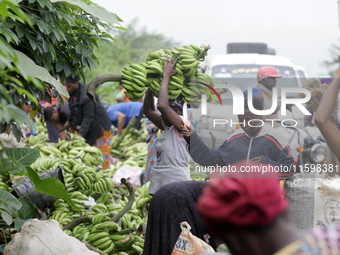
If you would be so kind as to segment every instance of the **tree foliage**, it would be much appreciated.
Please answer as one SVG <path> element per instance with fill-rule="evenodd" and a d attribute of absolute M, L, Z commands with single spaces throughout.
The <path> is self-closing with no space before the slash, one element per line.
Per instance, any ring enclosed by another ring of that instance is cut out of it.
<path fill-rule="evenodd" d="M 85 72 L 88 82 L 100 75 L 111 73 L 121 73 L 123 67 L 128 65 L 129 62 L 139 63 L 145 61 L 149 53 L 159 49 L 168 49 L 178 45 L 179 44 L 171 39 L 167 38 L 162 34 L 148 32 L 146 28 L 136 29 L 138 20 L 134 19 L 127 27 L 128 31 L 124 30 L 110 30 L 106 32 L 111 34 L 117 41 L 109 45 L 100 45 L 99 48 L 94 50 L 94 52 L 98 59 L 99 64 L 96 69 L 90 70 L 86 67 Z M 97 90 L 97 93 L 102 101 L 106 101 L 107 103 L 112 104 L 116 102 L 114 99 L 119 90 L 118 89 L 118 85 L 113 83 L 102 84 Z"/>
<path fill-rule="evenodd" d="M 120 28 L 119 21 L 121 21 L 117 16 L 94 4 L 90 1 L 66 0 L 61 1 L 57 0 L 0 0 L 0 112 L 0 132 L 6 131 L 9 124 L 15 123 L 19 125 L 23 123 L 30 124 L 30 120 L 23 110 L 24 105 L 29 105 L 34 114 L 42 111 L 38 100 L 45 99 L 50 102 L 51 96 L 61 98 L 60 94 L 68 98 L 68 93 L 56 79 L 59 75 L 62 82 L 66 75 L 78 73 L 85 81 L 84 67 L 94 68 L 98 61 L 93 51 L 101 43 L 106 42 L 110 43 L 114 38 L 104 31 L 108 29 Z"/>
<path fill-rule="evenodd" d="M 330 49 L 329 52 L 331 56 L 331 58 L 329 61 L 327 60 L 322 63 L 322 65 L 326 67 L 329 71 L 329 75 L 333 77 L 334 77 L 339 67 L 340 46 L 340 45 L 336 44 L 332 44 Z M 339 44 L 340 43 L 340 39 L 338 39 Z"/>
<path fill-rule="evenodd" d="M 92 50 L 101 43 L 115 40 L 104 30 L 116 28 L 122 29 L 119 24 L 120 19 L 114 14 L 109 12 L 87 0 L 0 0 L 0 133 L 5 132 L 10 124 L 18 141 L 22 135 L 20 125 L 25 124 L 30 125 L 31 121 L 23 108 L 25 104 L 29 106 L 33 117 L 42 110 L 39 101 L 45 99 L 50 102 L 52 97 L 57 97 L 62 101 L 61 95 L 69 97 L 67 91 L 55 78 L 60 77 L 62 82 L 67 75 L 77 73 L 85 80 L 84 67 L 94 68 L 98 61 Z M 3 148 L 0 152 L 0 164 L 1 174 L 26 175 L 32 180 L 36 191 L 64 199 L 69 202 L 72 207 L 77 209 L 67 194 L 62 183 L 58 180 L 50 178 L 43 180 L 28 166 L 39 157 L 39 151 L 35 149 Z M 0 190 L 0 214 L 7 224 L 12 224 L 12 216 L 16 217 L 16 228 L 21 225 L 18 210 L 25 211 L 24 215 L 29 218 L 29 204 L 21 202 L 7 191 Z"/>

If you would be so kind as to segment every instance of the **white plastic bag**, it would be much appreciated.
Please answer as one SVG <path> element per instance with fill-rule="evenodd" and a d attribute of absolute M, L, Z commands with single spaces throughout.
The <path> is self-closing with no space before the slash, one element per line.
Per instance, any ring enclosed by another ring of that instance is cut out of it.
<path fill-rule="evenodd" d="M 6 247 L 4 253 L 6 255 L 67 255 L 65 254 L 74 255 L 98 255 L 98 253 L 89 250 L 85 245 L 77 239 L 68 235 L 62 231 L 59 222 L 52 220 L 41 221 L 37 219 L 33 219 L 32 222 L 28 221 L 21 227 L 21 231 L 16 235 Z"/>
<path fill-rule="evenodd" d="M 132 167 L 128 165 L 123 165 L 117 170 L 112 179 L 114 183 L 120 184 L 122 178 L 129 179 L 129 182 L 135 186 L 141 186 L 140 177 L 140 176 L 142 172 L 140 168 Z"/>
<path fill-rule="evenodd" d="M 212 247 L 199 238 L 195 236 L 190 232 L 191 228 L 191 227 L 187 222 L 183 222 L 180 224 L 182 231 L 176 243 L 172 252 L 172 255 L 192 255 L 204 253 L 215 253 L 215 252 Z"/>

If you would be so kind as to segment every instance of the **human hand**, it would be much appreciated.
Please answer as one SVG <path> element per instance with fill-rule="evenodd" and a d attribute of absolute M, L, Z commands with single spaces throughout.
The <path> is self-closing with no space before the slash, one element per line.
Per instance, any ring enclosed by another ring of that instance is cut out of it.
<path fill-rule="evenodd" d="M 67 122 L 64 124 L 64 128 L 67 129 L 69 129 L 70 128 L 72 123 L 68 122 L 70 121 L 65 121 Z"/>
<path fill-rule="evenodd" d="M 158 128 L 159 127 L 156 126 L 152 127 L 152 131 L 153 133 L 157 133 L 158 132 Z"/>
<path fill-rule="evenodd" d="M 261 156 L 257 156 L 259 157 L 255 157 L 251 159 L 249 160 L 253 162 L 258 162 L 258 163 L 262 162 Z"/>
<path fill-rule="evenodd" d="M 166 63 L 162 57 L 161 59 L 163 63 L 163 77 L 166 76 L 171 77 L 171 76 L 176 74 L 176 70 L 175 67 L 178 60 L 178 58 L 175 59 L 175 61 L 173 61 L 173 55 L 171 55 L 171 58 L 169 62 L 169 57 L 167 53 L 166 58 Z"/>
<path fill-rule="evenodd" d="M 182 128 L 178 131 L 181 131 L 179 132 L 181 136 L 185 137 L 189 137 L 194 131 L 190 126 L 188 127 L 187 128 L 184 124 L 180 127 Z"/>

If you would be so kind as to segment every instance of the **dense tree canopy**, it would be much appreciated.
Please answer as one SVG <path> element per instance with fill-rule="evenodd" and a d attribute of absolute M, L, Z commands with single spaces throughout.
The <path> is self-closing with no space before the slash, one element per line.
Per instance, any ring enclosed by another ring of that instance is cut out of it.
<path fill-rule="evenodd" d="M 22 107 L 28 104 L 33 111 L 33 115 L 40 111 L 40 105 L 37 101 L 45 98 L 48 102 L 51 96 L 61 98 L 60 94 L 68 98 L 68 93 L 56 79 L 59 75 L 62 82 L 67 75 L 77 73 L 85 79 L 84 70 L 86 66 L 93 69 L 98 61 L 93 51 L 100 43 L 115 40 L 104 30 L 120 28 L 119 17 L 94 4 L 88 0 L 66 0 L 62 1 L 56 0 L 0 0 L 0 90 L 0 132 L 6 131 L 8 124 L 14 123 L 13 127 L 19 132 L 16 127 L 22 123 L 30 124 L 30 121 Z"/>

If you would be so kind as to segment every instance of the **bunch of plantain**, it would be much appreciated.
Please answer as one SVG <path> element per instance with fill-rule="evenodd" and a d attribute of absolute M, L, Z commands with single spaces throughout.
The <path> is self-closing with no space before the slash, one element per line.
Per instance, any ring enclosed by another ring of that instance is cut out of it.
<path fill-rule="evenodd" d="M 9 181 L 10 177 L 9 173 L 4 173 L 6 174 L 0 174 L 0 190 L 9 191 L 11 188 L 9 184 L 7 182 Z"/>
<path fill-rule="evenodd" d="M 102 192 L 100 196 L 96 199 L 96 204 L 90 208 L 83 203 L 88 200 L 88 196 L 84 194 L 83 190 L 77 188 L 73 191 L 69 192 L 71 199 L 78 206 L 78 211 L 73 211 L 71 207 L 67 205 L 65 201 L 61 199 L 57 199 L 53 205 L 51 214 L 49 219 L 57 220 L 60 224 L 65 225 L 83 216 L 89 216 L 89 221 L 78 225 L 71 230 L 65 230 L 65 232 L 81 241 L 85 241 L 95 247 L 108 254 L 142 254 L 144 243 L 144 239 L 139 236 L 136 231 L 141 224 L 147 220 L 147 207 L 152 197 L 147 194 L 149 184 L 135 190 L 136 199 L 133 203 L 129 211 L 121 216 L 119 224 L 113 221 L 112 215 L 118 214 L 128 203 L 128 193 L 127 189 L 123 187 L 112 189 L 108 192 Z M 78 166 L 73 174 L 81 176 L 83 171 L 88 171 L 89 169 L 81 170 Z M 98 175 L 97 181 L 101 180 L 102 176 Z"/>
<path fill-rule="evenodd" d="M 213 97 L 209 91 L 214 85 L 214 81 L 209 75 L 199 74 L 200 62 L 204 61 L 210 46 L 199 47 L 190 43 L 190 46 L 176 47 L 170 50 L 166 49 L 161 49 L 151 53 L 147 56 L 146 63 L 129 63 L 129 67 L 125 67 L 123 71 L 123 86 L 126 90 L 125 94 L 129 97 L 131 101 L 138 101 L 142 98 L 146 91 L 147 87 L 153 92 L 154 96 L 158 97 L 163 75 L 163 63 L 162 58 L 165 62 L 168 55 L 169 59 L 173 54 L 173 59 L 178 58 L 176 65 L 176 74 L 171 77 L 168 87 L 168 95 L 169 99 L 175 99 L 181 96 L 185 102 L 192 104 L 196 102 L 201 102 L 201 94 L 207 94 L 211 97 L 207 98 L 212 101 Z"/>

